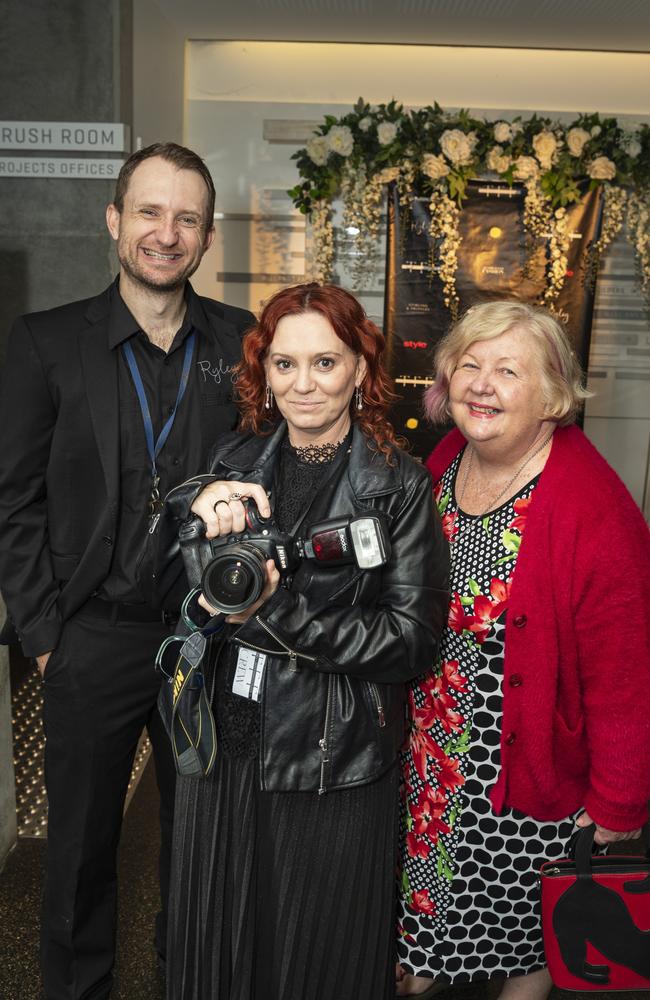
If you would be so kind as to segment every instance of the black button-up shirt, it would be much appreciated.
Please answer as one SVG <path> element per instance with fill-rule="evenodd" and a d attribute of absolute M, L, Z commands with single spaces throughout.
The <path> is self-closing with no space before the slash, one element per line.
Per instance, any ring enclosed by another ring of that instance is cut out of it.
<path fill-rule="evenodd" d="M 110 571 L 98 593 L 101 598 L 115 602 L 148 604 L 155 608 L 177 610 L 187 590 L 181 558 L 177 556 L 173 565 L 162 566 L 158 557 L 158 533 L 151 532 L 150 501 L 152 486 L 151 462 L 146 443 L 143 418 L 133 380 L 121 346 L 128 339 L 131 343 L 150 409 L 155 442 L 175 405 L 181 376 L 187 338 L 194 330 L 195 340 L 189 380 L 170 433 L 156 460 L 160 497 L 164 497 L 169 490 L 205 468 L 208 453 L 219 433 L 234 428 L 237 418 L 230 371 L 237 358 L 215 357 L 215 343 L 198 295 L 187 285 L 185 317 L 167 353 L 152 343 L 140 328 L 121 297 L 117 284 L 112 288 L 109 323 L 109 347 L 117 352 L 121 462 L 121 500 L 115 549 Z"/>

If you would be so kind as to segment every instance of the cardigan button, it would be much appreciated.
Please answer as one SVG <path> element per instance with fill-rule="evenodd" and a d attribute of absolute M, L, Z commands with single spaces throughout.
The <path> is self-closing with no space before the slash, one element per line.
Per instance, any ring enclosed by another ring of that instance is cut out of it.
<path fill-rule="evenodd" d="M 509 685 L 514 688 L 521 686 L 523 683 L 523 679 L 521 675 L 515 673 L 510 676 L 509 681 Z"/>
<path fill-rule="evenodd" d="M 515 732 L 511 732 L 506 736 L 505 740 L 505 744 L 509 746 L 510 746 L 515 743 L 516 739 L 517 738 Z"/>
<path fill-rule="evenodd" d="M 515 617 L 513 621 L 514 626 L 518 628 L 522 628 L 526 625 L 527 621 L 527 617 L 524 613 Z"/>

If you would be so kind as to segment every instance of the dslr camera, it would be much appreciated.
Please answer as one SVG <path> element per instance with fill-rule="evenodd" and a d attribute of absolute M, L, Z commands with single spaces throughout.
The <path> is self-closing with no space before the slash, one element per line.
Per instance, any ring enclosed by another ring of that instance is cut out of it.
<path fill-rule="evenodd" d="M 189 582 L 194 587 L 200 586 L 210 606 L 226 614 L 235 614 L 245 610 L 258 601 L 266 581 L 265 561 L 272 558 L 283 579 L 293 572 L 304 558 L 325 565 L 355 564 L 361 569 L 371 569 L 385 564 L 390 556 L 390 542 L 384 518 L 374 512 L 352 517 L 340 517 L 317 523 L 308 528 L 305 536 L 296 538 L 280 531 L 272 517 L 263 518 L 252 500 L 244 500 L 246 522 L 244 531 L 208 540 L 205 536 L 206 525 L 199 517 L 193 515 L 179 528 L 179 541 Z"/>

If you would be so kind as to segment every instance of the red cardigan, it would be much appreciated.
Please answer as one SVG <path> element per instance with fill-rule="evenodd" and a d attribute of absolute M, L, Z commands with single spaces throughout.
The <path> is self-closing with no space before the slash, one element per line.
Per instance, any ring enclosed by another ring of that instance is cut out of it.
<path fill-rule="evenodd" d="M 650 535 L 642 515 L 622 482 L 579 429 L 557 428 L 550 455 L 534 492 L 514 575 L 507 616 L 503 692 L 502 770 L 490 796 L 497 814 L 507 805 L 541 820 L 557 820 L 584 806 L 595 822 L 611 830 L 628 831 L 645 823 L 650 792 Z M 466 442 L 456 429 L 440 442 L 426 463 L 436 483 Z"/>

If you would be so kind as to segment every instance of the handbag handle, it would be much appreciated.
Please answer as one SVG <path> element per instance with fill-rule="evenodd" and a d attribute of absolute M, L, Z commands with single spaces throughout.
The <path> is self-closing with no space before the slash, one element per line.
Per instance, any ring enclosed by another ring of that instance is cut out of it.
<path fill-rule="evenodd" d="M 576 868 L 576 873 L 579 878 L 589 878 L 593 876 L 592 860 L 594 844 L 594 837 L 596 830 L 596 823 L 592 824 L 575 832 L 572 836 L 569 843 L 569 853 L 571 858 L 575 860 Z M 650 891 L 650 875 L 643 879 L 634 879 L 624 883 L 624 891 L 634 894 L 643 894 Z M 644 855 L 646 860 L 650 860 L 650 849 L 646 848 Z"/>

